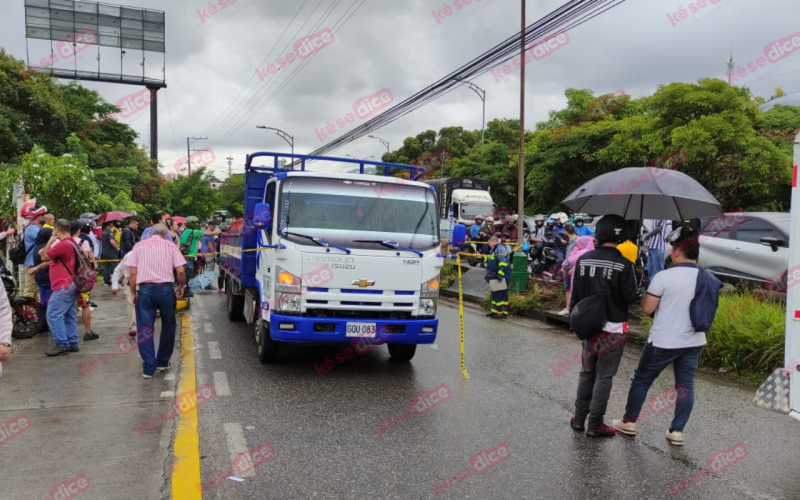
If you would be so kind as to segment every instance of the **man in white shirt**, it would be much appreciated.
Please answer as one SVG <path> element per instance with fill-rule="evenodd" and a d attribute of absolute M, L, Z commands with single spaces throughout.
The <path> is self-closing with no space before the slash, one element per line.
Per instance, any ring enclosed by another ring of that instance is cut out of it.
<path fill-rule="evenodd" d="M 136 323 L 135 308 L 129 286 L 130 275 L 130 271 L 127 266 L 127 262 L 132 254 L 129 252 L 124 255 L 121 262 L 116 267 L 112 276 L 112 293 L 116 298 L 120 285 L 121 278 L 127 305 L 127 323 L 129 328 L 128 333 L 129 337 L 136 337 Z"/>
<path fill-rule="evenodd" d="M 694 378 L 703 347 L 706 343 L 705 332 L 696 332 L 690 314 L 690 305 L 695 297 L 699 270 L 697 263 L 699 255 L 698 230 L 680 226 L 668 236 L 672 245 L 671 256 L 674 263 L 672 268 L 659 272 L 652 281 L 642 302 L 642 311 L 649 315 L 655 313 L 654 321 L 649 333 L 648 342 L 643 351 L 629 391 L 625 413 L 621 420 L 612 420 L 612 426 L 621 433 L 630 436 L 636 436 L 636 421 L 652 412 L 659 413 L 664 408 L 653 408 L 642 410 L 649 389 L 655 380 L 667 366 L 673 365 L 676 386 L 666 395 L 667 405 L 675 404 L 675 413 L 666 436 L 670 443 L 677 446 L 683 445 L 683 430 L 689 419 L 694 402 Z M 651 405 L 655 406 L 656 401 L 650 400 Z M 659 401 L 661 407 L 666 403 Z"/>

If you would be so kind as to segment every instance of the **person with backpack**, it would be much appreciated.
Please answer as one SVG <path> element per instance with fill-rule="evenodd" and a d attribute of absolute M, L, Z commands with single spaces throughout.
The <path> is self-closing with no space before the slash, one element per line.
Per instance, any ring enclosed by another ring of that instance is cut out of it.
<path fill-rule="evenodd" d="M 70 228 L 72 235 L 72 239 L 79 245 L 80 249 L 91 264 L 93 270 L 97 265 L 95 259 L 91 240 L 86 235 L 81 233 L 84 229 L 88 232 L 89 228 L 89 224 L 83 224 L 78 221 L 70 221 Z M 81 309 L 85 333 L 83 339 L 85 341 L 97 340 L 100 336 L 91 330 L 91 312 L 93 308 L 93 304 L 90 300 L 90 296 L 91 290 L 83 292 L 80 292 L 77 298 L 77 304 Z"/>
<path fill-rule="evenodd" d="M 615 430 L 603 422 L 612 386 L 613 378 L 616 374 L 623 354 L 625 342 L 628 336 L 628 306 L 638 300 L 638 288 L 633 264 L 622 256 L 616 246 L 627 237 L 625 220 L 617 215 L 605 215 L 597 224 L 595 238 L 597 245 L 594 250 L 585 253 L 576 261 L 574 269 L 570 305 L 570 325 L 582 342 L 583 352 L 575 405 L 575 414 L 570 420 L 571 428 L 582 433 L 585 429 L 588 437 L 614 437 Z"/>
<path fill-rule="evenodd" d="M 71 238 L 70 229 L 70 222 L 64 219 L 58 219 L 55 224 L 53 234 L 41 252 L 43 262 L 50 262 L 49 271 L 52 292 L 47 309 L 47 320 L 54 343 L 53 347 L 44 353 L 48 356 L 56 356 L 79 351 L 77 332 L 76 304 L 78 293 L 78 288 L 74 281 L 76 264 L 80 250 L 77 243 Z"/>
<path fill-rule="evenodd" d="M 139 219 L 135 216 L 133 216 L 128 219 L 128 224 L 122 231 L 120 242 L 120 248 L 121 256 L 123 257 L 132 250 L 138 239 L 137 234 L 139 223 Z"/>
<path fill-rule="evenodd" d="M 649 390 L 654 381 L 667 366 L 672 365 L 674 374 L 676 398 L 675 413 L 666 435 L 672 445 L 683 446 L 683 430 L 690 417 L 694 402 L 694 379 L 699 359 L 706 341 L 705 333 L 710 327 L 717 311 L 719 290 L 724 286 L 717 278 L 697 265 L 699 254 L 699 234 L 696 228 L 684 225 L 669 233 L 668 240 L 672 246 L 670 254 L 673 262 L 672 268 L 659 272 L 651 283 L 642 302 L 642 311 L 647 315 L 656 315 L 629 390 L 625 412 L 621 419 L 612 421 L 612 426 L 624 435 L 636 436 L 636 426 Z"/>

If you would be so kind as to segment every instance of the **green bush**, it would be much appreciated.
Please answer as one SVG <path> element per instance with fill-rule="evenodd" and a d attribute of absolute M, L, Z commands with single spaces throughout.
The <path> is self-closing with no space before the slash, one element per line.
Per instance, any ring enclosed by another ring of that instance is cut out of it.
<path fill-rule="evenodd" d="M 700 364 L 738 372 L 745 377 L 760 381 L 776 368 L 783 366 L 784 358 L 785 318 L 785 304 L 762 295 L 743 292 L 720 294 L 718 311 L 707 337 L 707 342 Z"/>
<path fill-rule="evenodd" d="M 535 311 L 541 309 L 542 305 L 540 296 L 531 290 L 527 290 L 521 294 L 512 294 L 509 298 L 509 311 L 513 314 L 528 316 Z"/>
<path fill-rule="evenodd" d="M 450 260 L 446 260 L 440 272 L 440 290 L 447 289 L 451 284 L 457 280 L 458 270 L 456 264 Z"/>

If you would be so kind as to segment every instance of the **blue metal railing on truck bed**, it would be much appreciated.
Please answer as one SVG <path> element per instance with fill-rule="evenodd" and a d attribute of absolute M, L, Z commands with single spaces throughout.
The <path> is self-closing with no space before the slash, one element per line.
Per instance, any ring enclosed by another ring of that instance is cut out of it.
<path fill-rule="evenodd" d="M 241 229 L 229 231 L 220 235 L 220 243 L 230 251 L 236 249 L 256 249 L 258 244 L 258 232 L 253 224 L 252 215 L 254 213 L 256 204 L 264 202 L 265 187 L 268 180 L 274 175 L 296 171 L 306 171 L 307 162 L 314 161 L 358 164 L 362 175 L 366 165 L 384 168 L 384 176 L 388 176 L 391 168 L 408 170 L 412 180 L 416 180 L 425 174 L 425 168 L 420 166 L 407 165 L 384 162 L 322 156 L 266 152 L 256 152 L 247 155 L 245 167 L 245 196 L 243 225 Z M 221 254 L 220 264 L 224 268 L 245 287 L 258 287 L 255 277 L 256 269 L 256 252 Z M 272 166 L 253 165 L 253 160 L 262 157 L 272 158 Z M 283 168 L 278 164 L 281 158 L 291 159 L 292 163 Z M 292 168 L 296 166 L 300 169 Z"/>

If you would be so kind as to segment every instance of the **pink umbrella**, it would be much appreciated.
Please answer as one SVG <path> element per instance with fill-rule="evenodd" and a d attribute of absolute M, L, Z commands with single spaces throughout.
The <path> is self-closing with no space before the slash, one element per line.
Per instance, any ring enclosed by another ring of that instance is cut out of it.
<path fill-rule="evenodd" d="M 113 211 L 105 213 L 100 215 L 97 222 L 100 224 L 104 224 L 105 222 L 121 220 L 125 218 L 133 216 L 133 214 L 122 211 Z"/>
<path fill-rule="evenodd" d="M 172 220 L 176 223 L 185 223 L 185 217 L 177 216 L 172 216 L 171 219 Z"/>

